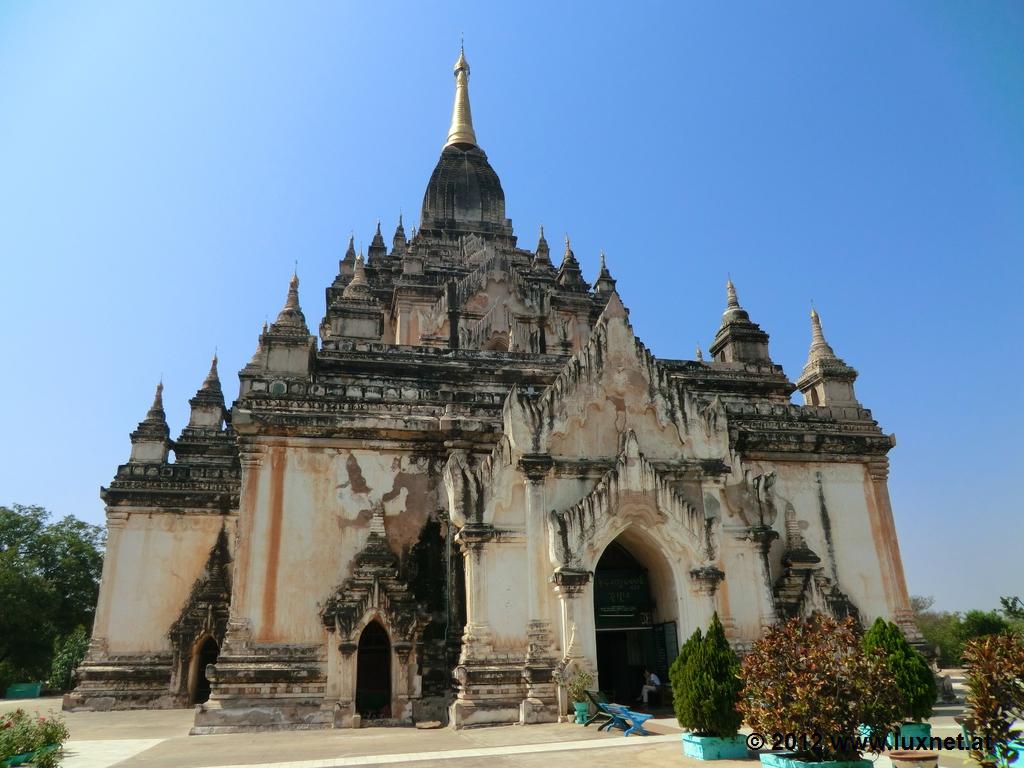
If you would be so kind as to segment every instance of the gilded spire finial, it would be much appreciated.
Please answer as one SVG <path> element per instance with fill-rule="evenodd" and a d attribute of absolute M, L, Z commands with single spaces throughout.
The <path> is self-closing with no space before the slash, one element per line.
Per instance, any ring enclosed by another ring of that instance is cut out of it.
<path fill-rule="evenodd" d="M 456 89 L 450 128 L 445 146 L 451 146 L 457 144 L 463 144 L 478 145 L 473 125 L 468 90 L 468 80 L 470 72 L 470 68 L 465 56 L 464 46 L 460 46 L 460 54 L 455 64 L 454 71 L 456 82 Z"/>
<path fill-rule="evenodd" d="M 703 361 L 703 354 L 702 349 L 699 342 L 696 347 L 696 361 Z"/>

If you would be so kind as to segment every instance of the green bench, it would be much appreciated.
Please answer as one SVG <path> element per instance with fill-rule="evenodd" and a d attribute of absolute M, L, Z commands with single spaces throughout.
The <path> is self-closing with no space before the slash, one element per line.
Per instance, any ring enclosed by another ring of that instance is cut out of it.
<path fill-rule="evenodd" d="M 17 683 L 11 685 L 7 688 L 5 698 L 10 699 L 37 698 L 41 695 L 42 683 Z"/>

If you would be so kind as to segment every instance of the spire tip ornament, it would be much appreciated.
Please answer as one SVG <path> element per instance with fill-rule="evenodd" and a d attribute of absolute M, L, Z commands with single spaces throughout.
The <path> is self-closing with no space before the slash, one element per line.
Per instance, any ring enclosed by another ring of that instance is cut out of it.
<path fill-rule="evenodd" d="M 456 81 L 456 89 L 453 107 L 451 123 L 445 147 L 461 144 L 477 145 L 476 135 L 473 127 L 468 88 L 468 83 L 470 68 L 464 52 L 464 46 L 460 46 L 460 53 L 454 67 L 454 73 Z"/>

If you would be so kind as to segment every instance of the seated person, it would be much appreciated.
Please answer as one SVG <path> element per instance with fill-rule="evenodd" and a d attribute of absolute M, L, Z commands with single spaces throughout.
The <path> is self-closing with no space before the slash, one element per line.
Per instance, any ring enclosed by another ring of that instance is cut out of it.
<path fill-rule="evenodd" d="M 660 685 L 660 679 L 656 674 L 645 667 L 644 672 L 644 678 L 645 682 L 641 689 L 641 696 L 637 701 L 642 701 L 645 706 L 649 703 L 648 698 L 650 694 L 657 691 Z"/>

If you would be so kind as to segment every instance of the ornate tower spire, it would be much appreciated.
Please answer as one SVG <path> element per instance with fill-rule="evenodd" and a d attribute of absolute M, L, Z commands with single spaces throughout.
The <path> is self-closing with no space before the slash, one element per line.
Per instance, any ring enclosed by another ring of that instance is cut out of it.
<path fill-rule="evenodd" d="M 403 224 L 403 218 L 401 212 L 393 238 L 393 255 L 400 257 L 405 251 L 407 247 L 407 242 L 406 235 Z"/>
<path fill-rule="evenodd" d="M 853 385 L 857 377 L 857 371 L 837 356 L 824 337 L 820 319 L 816 309 L 812 306 L 810 317 L 811 321 L 812 339 L 807 362 L 796 385 L 804 396 L 805 404 L 812 405 L 845 406 L 858 406 Z"/>
<path fill-rule="evenodd" d="M 285 304 L 279 313 L 275 321 L 270 328 L 270 333 L 283 333 L 300 334 L 304 336 L 309 334 L 307 323 L 299 303 L 298 291 L 299 281 L 297 274 L 293 274 L 289 283 L 289 287 Z"/>
<path fill-rule="evenodd" d="M 445 147 L 460 144 L 477 145 L 476 135 L 473 127 L 468 88 L 470 69 L 462 47 L 454 68 L 456 87 L 451 124 Z"/>
<path fill-rule="evenodd" d="M 188 401 L 191 409 L 189 421 L 174 444 L 176 461 L 193 464 L 211 464 L 230 465 L 236 461 L 236 452 L 232 438 L 224 429 L 227 412 L 217 368 L 218 359 L 215 353 L 209 371 L 198 392 Z"/>
<path fill-rule="evenodd" d="M 379 258 L 385 257 L 387 253 L 386 245 L 381 232 L 381 226 L 379 218 L 376 225 L 376 230 L 367 251 L 367 258 L 374 263 Z"/>
<path fill-rule="evenodd" d="M 550 249 L 544 233 L 544 228 L 541 224 L 539 238 L 535 253 L 535 257 L 533 263 L 533 268 L 551 268 Z"/>
<path fill-rule="evenodd" d="M 594 285 L 595 291 L 599 294 L 607 294 L 615 290 L 616 282 L 607 268 L 603 249 L 600 253 L 600 267 L 598 277 Z"/>
<path fill-rule="evenodd" d="M 582 277 L 580 266 L 571 248 L 570 238 L 567 233 L 565 240 L 565 251 L 563 255 L 563 259 L 558 271 L 556 282 L 564 288 L 572 290 L 589 290 L 590 287 Z"/>
<path fill-rule="evenodd" d="M 757 324 L 751 321 L 748 313 L 739 303 L 736 289 L 730 277 L 726 283 L 727 297 L 727 305 L 722 317 L 722 323 L 709 350 L 713 360 L 717 362 L 770 362 L 768 350 L 768 334 L 761 330 Z"/>
<path fill-rule="evenodd" d="M 148 411 L 145 418 L 131 434 L 130 438 L 132 445 L 129 463 L 166 463 L 170 445 L 169 432 L 162 400 L 163 385 L 161 381 L 156 388 L 153 402 Z"/>
<path fill-rule="evenodd" d="M 371 288 L 366 277 L 363 257 L 361 253 L 356 259 L 354 275 L 352 280 L 344 291 L 344 298 L 356 298 L 369 300 L 373 298 Z"/>
<path fill-rule="evenodd" d="M 350 234 L 350 237 L 346 251 L 342 260 L 339 261 L 339 274 L 343 276 L 351 275 L 354 265 L 356 255 L 354 245 L 354 234 Z"/>

